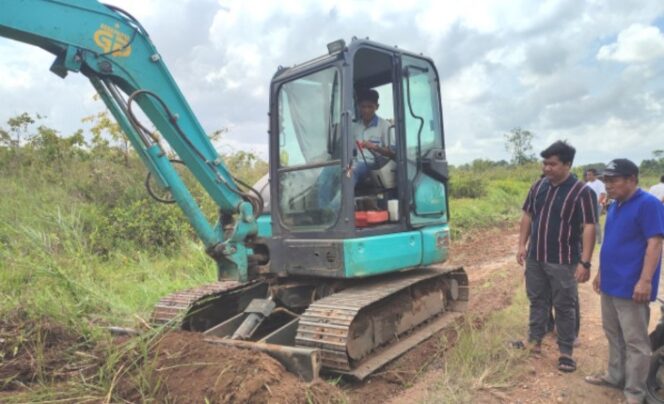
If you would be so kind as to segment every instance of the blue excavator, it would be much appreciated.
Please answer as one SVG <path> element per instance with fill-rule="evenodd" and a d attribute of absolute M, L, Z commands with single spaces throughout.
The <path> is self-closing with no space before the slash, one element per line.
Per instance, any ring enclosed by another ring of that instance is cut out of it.
<path fill-rule="evenodd" d="M 269 104 L 269 175 L 253 187 L 232 176 L 190 108 L 145 29 L 127 11 L 92 0 L 4 0 L 0 14 L 0 36 L 37 46 L 56 56 L 49 70 L 64 79 L 70 72 L 86 75 L 148 169 L 147 191 L 160 202 L 178 204 L 218 268 L 218 282 L 167 295 L 156 304 L 151 321 L 184 330 L 205 333 L 207 341 L 261 350 L 275 356 L 289 369 L 310 381 L 321 371 L 350 375 L 360 380 L 452 323 L 466 308 L 469 294 L 467 276 L 462 268 L 445 268 L 449 248 L 448 167 L 445 151 L 439 76 L 431 58 L 364 39 L 331 42 L 322 56 L 291 67 L 279 67 L 271 80 Z M 360 121 L 358 92 L 372 88 L 380 96 L 382 117 L 388 122 L 390 158 L 375 158 L 369 173 L 357 182 L 352 174 L 368 152 L 357 145 L 356 129 Z M 218 206 L 218 218 L 211 224 L 179 175 L 184 166 Z"/>

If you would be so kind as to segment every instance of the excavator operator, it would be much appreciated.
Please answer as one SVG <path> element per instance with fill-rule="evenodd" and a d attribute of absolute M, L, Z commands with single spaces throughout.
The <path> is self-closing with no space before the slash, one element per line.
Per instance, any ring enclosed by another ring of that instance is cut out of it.
<path fill-rule="evenodd" d="M 375 114 L 379 107 L 379 95 L 377 91 L 372 89 L 359 89 L 356 93 L 360 119 L 353 124 L 352 131 L 356 144 L 352 166 L 352 178 L 354 187 L 360 182 L 364 181 L 371 170 L 378 168 L 396 156 L 394 145 L 389 140 L 389 131 L 391 123 Z M 340 202 L 340 194 L 330 195 L 333 179 L 333 172 L 329 170 L 323 170 L 320 177 L 319 205 L 337 209 Z"/>
<path fill-rule="evenodd" d="M 379 117 L 376 113 L 379 107 L 378 101 L 379 95 L 377 91 L 372 89 L 360 89 L 357 93 L 357 98 L 361 119 L 353 126 L 353 132 L 359 148 L 355 163 L 353 167 L 353 177 L 354 185 L 360 181 L 367 175 L 368 171 L 380 166 L 383 158 L 395 158 L 394 146 L 389 144 L 388 138 L 390 123 L 386 120 Z"/>

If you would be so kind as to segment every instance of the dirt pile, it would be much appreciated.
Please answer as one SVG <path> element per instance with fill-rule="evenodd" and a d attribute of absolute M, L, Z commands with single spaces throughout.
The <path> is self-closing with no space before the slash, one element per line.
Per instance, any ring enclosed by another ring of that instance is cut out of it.
<path fill-rule="evenodd" d="M 343 393 L 332 385 L 321 381 L 313 384 L 305 384 L 292 374 L 286 371 L 280 363 L 266 354 L 207 343 L 199 333 L 172 332 L 165 335 L 156 345 L 153 351 L 154 369 L 154 383 L 159 383 L 156 400 L 163 402 L 253 403 L 327 403 L 343 400 Z"/>
<path fill-rule="evenodd" d="M 75 351 L 81 344 L 80 336 L 48 319 L 31 320 L 24 312 L 17 311 L 9 314 L 0 319 L 0 391 L 7 391 L 16 390 L 37 381 L 49 383 L 62 380 L 81 369 L 82 363 L 72 363 L 67 353 Z"/>

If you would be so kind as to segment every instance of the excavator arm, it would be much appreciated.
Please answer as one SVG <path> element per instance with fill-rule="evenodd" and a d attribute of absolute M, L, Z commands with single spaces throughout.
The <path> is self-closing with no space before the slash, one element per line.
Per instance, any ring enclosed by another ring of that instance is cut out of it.
<path fill-rule="evenodd" d="M 170 192 L 205 245 L 208 252 L 218 263 L 220 278 L 246 281 L 248 277 L 248 259 L 252 252 L 245 242 L 257 234 L 256 216 L 262 204 L 253 196 L 241 190 L 213 146 L 182 94 L 144 28 L 131 15 L 116 7 L 104 5 L 94 0 L 23 0 L 4 2 L 0 14 L 0 36 L 38 46 L 55 55 L 55 61 L 49 70 L 64 79 L 69 72 L 80 72 L 88 78 L 131 142 L 134 148 L 157 182 Z M 191 172 L 219 207 L 219 223 L 211 224 L 202 212 L 172 164 L 162 140 L 166 142 Z M 136 116 L 136 103 L 153 124 L 158 134 L 144 126 Z"/>

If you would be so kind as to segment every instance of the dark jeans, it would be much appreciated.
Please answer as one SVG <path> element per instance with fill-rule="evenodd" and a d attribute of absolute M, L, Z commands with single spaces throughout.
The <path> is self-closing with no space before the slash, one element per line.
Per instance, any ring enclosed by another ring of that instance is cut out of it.
<path fill-rule="evenodd" d="M 578 299 L 577 283 L 574 276 L 575 270 L 575 265 L 558 264 L 539 262 L 529 257 L 526 262 L 526 269 L 525 273 L 527 294 L 530 302 L 529 327 L 529 333 L 528 337 L 531 342 L 541 342 L 545 334 L 549 318 L 550 308 L 552 303 L 555 310 L 555 326 L 557 330 L 557 342 L 561 353 L 571 355 L 573 351 L 573 343 L 576 336 L 576 310 Z"/>
<path fill-rule="evenodd" d="M 546 332 L 550 332 L 554 331 L 555 327 L 555 318 L 552 301 L 550 301 L 549 312 L 549 318 L 546 329 Z M 580 301 L 577 295 L 577 303 L 575 307 L 576 316 L 575 333 L 575 337 L 578 338 L 580 331 Z"/>
<path fill-rule="evenodd" d="M 340 168 L 337 166 L 323 168 L 318 179 L 318 202 L 319 208 L 326 208 L 338 210 L 340 206 L 340 194 L 341 186 L 339 183 Z M 370 166 L 362 162 L 353 162 L 352 173 L 353 189 L 357 183 L 369 174 L 370 170 L 374 169 L 374 166 Z"/>

